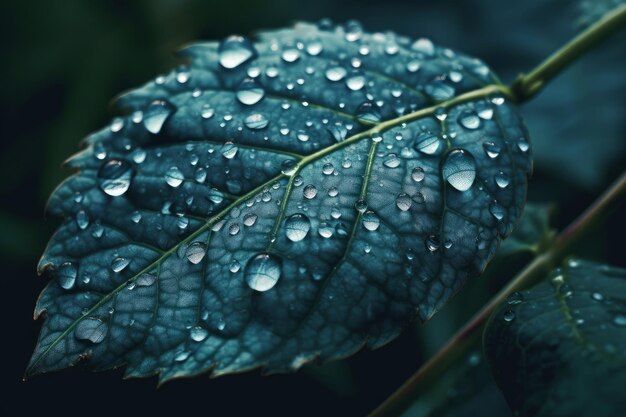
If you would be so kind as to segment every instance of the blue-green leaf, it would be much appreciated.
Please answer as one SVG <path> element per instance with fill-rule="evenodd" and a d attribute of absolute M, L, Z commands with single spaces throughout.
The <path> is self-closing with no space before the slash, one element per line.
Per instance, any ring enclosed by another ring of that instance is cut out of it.
<path fill-rule="evenodd" d="M 623 389 L 626 379 L 624 372 L 626 361 L 626 270 L 590 262 L 572 259 L 552 273 L 547 282 L 543 282 L 528 290 L 514 294 L 494 312 L 485 331 L 484 347 L 496 380 L 516 416 L 621 416 L 626 405 Z"/>
<path fill-rule="evenodd" d="M 343 26 L 298 24 L 293 28 L 258 34 L 255 43 L 236 35 L 218 43 L 198 43 L 181 51 L 191 62 L 118 99 L 130 112 L 87 139 L 87 148 L 67 163 L 79 172 L 56 189 L 49 203 L 50 212 L 65 219 L 47 248 L 39 268 L 53 278 L 38 300 L 36 315 L 47 313 L 27 374 L 51 371 L 85 360 L 91 369 L 104 369 L 125 365 L 129 376 L 160 375 L 161 380 L 209 371 L 215 375 L 262 367 L 269 372 L 293 370 L 316 358 L 323 361 L 350 355 L 364 346 L 374 348 L 392 340 L 413 317 L 429 318 L 470 278 L 478 276 L 519 217 L 525 200 L 527 176 L 531 168 L 529 140 L 515 107 L 500 93 L 495 77 L 482 62 L 421 39 L 415 41 L 389 33 L 368 34 L 353 21 Z"/>

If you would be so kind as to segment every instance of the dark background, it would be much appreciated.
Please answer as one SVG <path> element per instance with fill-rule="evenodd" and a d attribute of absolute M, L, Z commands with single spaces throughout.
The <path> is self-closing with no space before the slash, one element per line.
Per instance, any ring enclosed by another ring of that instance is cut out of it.
<path fill-rule="evenodd" d="M 171 52 L 184 43 L 199 39 L 220 39 L 232 33 L 251 35 L 258 29 L 280 27 L 297 20 L 313 21 L 327 16 L 340 23 L 355 17 L 370 31 L 391 30 L 414 37 L 426 36 L 440 44 L 480 57 L 508 83 L 520 72 L 531 68 L 578 32 L 585 11 L 574 0 L 507 2 L 495 0 L 447 1 L 376 0 L 255 1 L 145 0 L 131 2 L 96 0 L 5 2 L 0 7 L 1 54 L 0 237 L 2 348 L 2 390 L 0 409 L 7 416 L 47 413 L 67 415 L 102 415 L 169 414 L 244 415 L 252 413 L 275 416 L 364 415 L 382 401 L 428 357 L 521 265 L 522 261 L 499 266 L 479 285 L 471 282 L 440 315 L 427 324 L 406 331 L 399 339 L 377 351 L 363 351 L 353 358 L 320 368 L 311 367 L 294 375 L 262 376 L 257 372 L 211 379 L 207 377 L 171 382 L 157 389 L 155 379 L 122 381 L 122 370 L 94 374 L 78 368 L 20 381 L 35 342 L 40 324 L 32 321 L 33 305 L 47 278 L 36 278 L 35 265 L 58 221 L 44 216 L 46 197 L 69 172 L 60 168 L 62 161 L 78 149 L 80 138 L 107 123 L 116 111 L 108 106 L 113 95 L 138 85 L 178 64 Z M 562 228 L 613 180 L 626 165 L 624 50 L 626 39 L 623 32 L 571 67 L 522 110 L 533 140 L 536 159 L 535 173 L 530 184 L 529 201 L 556 203 L 555 228 Z M 621 209 L 575 250 L 580 255 L 625 266 L 623 236 L 626 210 Z M 492 416 L 506 411 L 496 389 L 492 389 L 482 403 Z"/>

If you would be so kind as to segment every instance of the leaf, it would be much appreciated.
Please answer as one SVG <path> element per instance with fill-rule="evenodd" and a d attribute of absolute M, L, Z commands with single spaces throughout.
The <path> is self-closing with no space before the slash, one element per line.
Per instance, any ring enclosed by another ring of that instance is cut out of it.
<path fill-rule="evenodd" d="M 554 271 L 547 282 L 543 282 L 528 290 L 514 294 L 494 312 L 485 331 L 484 347 L 495 378 L 516 416 L 571 416 L 576 415 L 621 416 L 626 405 L 622 391 L 626 378 L 623 371 L 626 364 L 626 270 L 585 261 L 571 260 L 561 268 Z"/>
<path fill-rule="evenodd" d="M 324 361 L 344 357 L 365 346 L 375 348 L 394 338 L 413 317 L 430 318 L 466 280 L 479 274 L 496 251 L 500 238 L 511 232 L 524 204 L 528 172 L 531 168 L 529 142 L 520 117 L 495 86 L 485 86 L 496 78 L 480 61 L 433 45 L 428 39 L 412 40 L 391 34 L 367 34 L 353 21 L 344 26 L 297 24 L 295 28 L 261 33 L 254 44 L 241 37 L 193 45 L 181 52 L 192 62 L 121 97 L 118 102 L 130 112 L 87 139 L 88 147 L 67 163 L 79 172 L 61 185 L 51 196 L 49 212 L 66 218 L 44 252 L 39 269 L 54 277 L 38 300 L 35 315 L 48 315 L 26 375 L 63 368 L 84 359 L 91 369 L 108 369 L 126 364 L 128 377 L 159 374 L 161 381 L 208 371 L 214 376 L 263 366 L 267 372 L 291 371 L 312 360 Z"/>

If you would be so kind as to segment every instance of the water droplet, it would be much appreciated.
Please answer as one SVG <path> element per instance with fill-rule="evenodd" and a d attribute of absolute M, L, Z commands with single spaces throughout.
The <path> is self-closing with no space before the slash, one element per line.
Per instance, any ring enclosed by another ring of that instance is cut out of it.
<path fill-rule="evenodd" d="M 316 197 L 317 193 L 317 190 L 315 186 L 311 184 L 309 184 L 303 188 L 303 193 L 304 197 L 308 199 L 312 199 Z"/>
<path fill-rule="evenodd" d="M 208 335 L 208 331 L 200 326 L 196 326 L 190 329 L 190 336 L 193 341 L 200 342 L 206 339 Z"/>
<path fill-rule="evenodd" d="M 248 227 L 250 227 L 254 225 L 255 224 L 258 217 L 256 214 L 252 213 L 248 213 L 244 216 L 243 221 L 244 225 Z"/>
<path fill-rule="evenodd" d="M 330 163 L 325 163 L 322 168 L 322 173 L 325 175 L 330 175 L 334 172 L 334 168 L 333 164 L 329 162 Z"/>
<path fill-rule="evenodd" d="M 343 141 L 346 137 L 347 133 L 347 129 L 343 124 L 339 123 L 336 123 L 326 128 L 337 142 Z"/>
<path fill-rule="evenodd" d="M 367 202 L 363 199 L 360 199 L 355 202 L 355 208 L 359 213 L 363 213 L 367 210 L 368 206 Z"/>
<path fill-rule="evenodd" d="M 207 251 L 207 245 L 202 242 L 194 242 L 188 246 L 185 252 L 185 257 L 193 264 L 199 264 L 205 256 Z"/>
<path fill-rule="evenodd" d="M 421 182 L 425 177 L 425 173 L 422 167 L 414 167 L 411 173 L 411 177 L 413 181 L 417 182 Z"/>
<path fill-rule="evenodd" d="M 359 74 L 348 77 L 346 80 L 346 85 L 350 90 L 355 91 L 361 90 L 364 86 L 366 81 L 364 76 L 360 74 Z"/>
<path fill-rule="evenodd" d="M 411 48 L 416 51 L 420 52 L 428 56 L 429 56 L 433 55 L 435 51 L 435 47 L 433 43 L 430 39 L 424 38 L 419 38 L 412 44 Z"/>
<path fill-rule="evenodd" d="M 190 355 L 190 352 L 186 351 L 182 351 L 178 353 L 177 354 L 174 358 L 174 361 L 178 362 L 182 362 L 188 359 Z"/>
<path fill-rule="evenodd" d="M 493 159 L 499 156 L 501 151 L 501 147 L 493 142 L 485 142 L 483 145 L 485 152 L 489 158 Z"/>
<path fill-rule="evenodd" d="M 314 40 L 307 44 L 306 48 L 306 52 L 310 55 L 312 56 L 316 56 L 320 54 L 323 50 L 323 44 L 318 40 Z"/>
<path fill-rule="evenodd" d="M 253 105 L 259 102 L 265 95 L 265 91 L 259 83 L 253 79 L 245 79 L 240 85 L 238 89 L 236 94 L 237 98 L 242 104 L 249 105 Z"/>
<path fill-rule="evenodd" d="M 143 118 L 142 122 L 147 131 L 153 134 L 158 134 L 166 121 L 171 115 L 175 111 L 175 107 L 169 102 L 161 100 L 156 100 L 150 104 L 143 114 Z"/>
<path fill-rule="evenodd" d="M 201 117 L 204 119 L 209 119 L 214 116 L 215 112 L 215 110 L 208 104 L 204 104 L 201 110 Z"/>
<path fill-rule="evenodd" d="M 430 235 L 426 237 L 425 241 L 425 245 L 428 251 L 433 252 L 437 251 L 439 248 L 441 243 L 439 237 L 435 235 Z"/>
<path fill-rule="evenodd" d="M 394 154 L 389 154 L 383 163 L 383 165 L 389 168 L 396 168 L 401 165 L 401 160 Z"/>
<path fill-rule="evenodd" d="M 110 130 L 114 133 L 119 132 L 124 126 L 124 121 L 123 119 L 118 117 L 119 118 L 114 118 L 110 126 Z"/>
<path fill-rule="evenodd" d="M 298 50 L 294 48 L 288 48 L 290 49 L 286 49 L 282 52 L 281 57 L 284 61 L 288 63 L 292 63 L 298 60 L 300 56 L 300 54 Z"/>
<path fill-rule="evenodd" d="M 441 80 L 437 79 L 426 85 L 424 89 L 425 93 L 433 99 L 433 100 L 442 101 L 451 99 L 455 93 L 455 88 Z"/>
<path fill-rule="evenodd" d="M 99 187 L 108 195 L 113 196 L 120 196 L 126 192 L 129 189 L 134 172 L 132 164 L 125 160 L 109 160 L 101 166 L 98 172 Z"/>
<path fill-rule="evenodd" d="M 229 234 L 229 235 L 233 236 L 238 234 L 240 230 L 240 228 L 239 224 L 235 223 L 234 223 L 230 225 L 228 230 Z"/>
<path fill-rule="evenodd" d="M 602 301 L 604 300 L 604 296 L 600 293 L 599 292 L 595 292 L 591 294 L 593 300 L 598 301 Z"/>
<path fill-rule="evenodd" d="M 529 142 L 523 137 L 518 140 L 518 147 L 522 152 L 526 152 L 528 151 L 530 147 Z"/>
<path fill-rule="evenodd" d="M 76 222 L 78 226 L 81 230 L 85 230 L 89 225 L 89 217 L 87 213 L 83 210 L 81 210 L 77 212 L 76 217 Z"/>
<path fill-rule="evenodd" d="M 440 137 L 431 133 L 427 132 L 420 132 L 416 137 L 413 144 L 414 149 L 421 153 L 428 155 L 434 155 L 439 153 L 445 148 L 444 141 Z"/>
<path fill-rule="evenodd" d="M 473 130 L 478 129 L 481 125 L 481 120 L 476 112 L 472 110 L 464 110 L 458 117 L 458 121 L 460 125 L 469 130 Z"/>
<path fill-rule="evenodd" d="M 370 101 L 366 101 L 359 105 L 356 111 L 356 116 L 360 121 L 372 123 L 376 123 L 380 122 L 381 118 L 380 113 L 374 103 Z"/>
<path fill-rule="evenodd" d="M 467 151 L 457 149 L 450 152 L 446 158 L 443 167 L 443 176 L 452 187 L 459 191 L 466 191 L 472 186 L 476 177 L 476 165 L 473 156 Z"/>
<path fill-rule="evenodd" d="M 337 187 L 332 186 L 334 187 L 330 187 L 328 191 L 328 195 L 331 197 L 336 197 L 338 195 L 339 191 L 337 188 Z"/>
<path fill-rule="evenodd" d="M 230 264 L 229 269 L 230 272 L 232 273 L 236 273 L 240 270 L 241 266 L 240 262 L 236 259 L 233 259 Z"/>
<path fill-rule="evenodd" d="M 412 204 L 412 200 L 410 196 L 406 193 L 400 193 L 396 198 L 396 206 L 402 211 L 407 211 L 411 208 Z"/>
<path fill-rule="evenodd" d="M 511 293 L 507 298 L 507 303 L 510 305 L 515 305 L 519 304 L 523 302 L 523 295 L 519 292 L 515 292 Z"/>
<path fill-rule="evenodd" d="M 108 325 L 100 319 L 93 317 L 87 317 L 79 322 L 76 326 L 75 333 L 75 337 L 79 340 L 85 340 L 95 344 L 100 343 L 104 340 L 108 332 Z"/>
<path fill-rule="evenodd" d="M 228 141 L 229 142 L 225 142 L 221 149 L 221 152 L 223 156 L 227 159 L 232 159 L 236 156 L 238 151 L 238 147 L 232 142 Z"/>
<path fill-rule="evenodd" d="M 496 220 L 500 221 L 504 218 L 505 214 L 505 210 L 503 206 L 502 206 L 495 200 L 490 203 L 489 210 Z"/>
<path fill-rule="evenodd" d="M 496 174 L 494 178 L 496 183 L 499 188 L 505 188 L 509 185 L 510 181 L 510 179 L 508 175 L 501 171 L 500 172 Z"/>
<path fill-rule="evenodd" d="M 380 225 L 380 220 L 376 214 L 372 211 L 368 211 L 363 214 L 363 218 L 362 222 L 364 227 L 368 230 L 370 231 L 374 231 L 378 229 Z"/>
<path fill-rule="evenodd" d="M 621 314 L 617 314 L 613 319 L 613 323 L 618 326 L 622 327 L 626 326 L 626 316 Z"/>
<path fill-rule="evenodd" d="M 321 222 L 318 228 L 318 232 L 320 236 L 324 238 L 328 238 L 332 237 L 334 233 L 334 229 L 330 224 L 326 222 Z"/>
<path fill-rule="evenodd" d="M 75 284 L 77 276 L 77 268 L 72 262 L 66 262 L 59 266 L 56 273 L 56 277 L 60 286 L 64 289 L 68 290 L 72 288 Z"/>
<path fill-rule="evenodd" d="M 184 180 L 184 176 L 178 167 L 172 166 L 168 170 L 165 174 L 165 179 L 167 184 L 172 187 L 175 188 L 179 187 L 183 182 Z"/>
<path fill-rule="evenodd" d="M 285 175 L 292 176 L 297 171 L 298 165 L 296 160 L 292 159 L 287 159 L 282 162 L 281 167 L 281 172 Z"/>
<path fill-rule="evenodd" d="M 327 79 L 334 82 L 342 80 L 347 74 L 347 70 L 344 68 L 339 66 L 335 66 L 327 69 L 325 73 Z"/>
<path fill-rule="evenodd" d="M 113 272 L 118 273 L 125 269 L 129 264 L 130 264 L 131 260 L 123 257 L 117 257 L 112 261 L 111 266 L 111 270 L 112 268 Z"/>
<path fill-rule="evenodd" d="M 286 220 L 285 225 L 285 231 L 287 238 L 293 242 L 297 242 L 303 240 L 307 235 L 310 229 L 311 225 L 309 218 L 305 215 L 301 213 L 297 213 L 292 215 Z"/>
<path fill-rule="evenodd" d="M 141 221 L 142 217 L 142 214 L 138 211 L 136 211 L 131 214 L 131 221 L 136 224 L 137 224 Z"/>
<path fill-rule="evenodd" d="M 267 291 L 274 287 L 278 281 L 281 275 L 282 264 L 282 260 L 275 255 L 266 253 L 259 253 L 251 258 L 246 265 L 244 273 L 245 281 L 251 289 L 262 292 Z"/>
<path fill-rule="evenodd" d="M 257 56 L 256 48 L 245 38 L 240 36 L 231 36 L 220 43 L 218 50 L 219 62 L 224 68 L 231 69 L 235 68 L 247 61 Z"/>
<path fill-rule="evenodd" d="M 246 117 L 244 121 L 245 125 L 249 128 L 255 130 L 259 130 L 264 128 L 268 125 L 269 121 L 263 114 L 258 113 L 254 113 Z"/>
<path fill-rule="evenodd" d="M 512 322 L 515 318 L 515 313 L 511 310 L 506 310 L 503 315 L 503 317 L 504 321 L 508 322 Z"/>

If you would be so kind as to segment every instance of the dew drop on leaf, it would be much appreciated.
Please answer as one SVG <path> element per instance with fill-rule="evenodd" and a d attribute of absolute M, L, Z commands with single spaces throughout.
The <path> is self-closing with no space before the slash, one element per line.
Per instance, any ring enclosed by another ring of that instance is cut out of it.
<path fill-rule="evenodd" d="M 218 50 L 218 58 L 221 66 L 228 69 L 232 69 L 257 56 L 256 48 L 244 37 L 234 35 L 229 37 L 220 43 Z"/>
<path fill-rule="evenodd" d="M 61 264 L 57 270 L 56 275 L 59 285 L 64 289 L 68 290 L 72 288 L 75 284 L 77 276 L 77 268 L 72 262 L 66 262 Z"/>
<path fill-rule="evenodd" d="M 193 264 L 199 264 L 206 255 L 207 247 L 205 243 L 201 242 L 194 242 L 188 246 L 185 252 L 185 257 Z"/>
<path fill-rule="evenodd" d="M 449 153 L 443 165 L 443 175 L 447 182 L 458 191 L 466 191 L 472 186 L 476 177 L 476 164 L 472 155 L 467 151 L 456 149 Z"/>
<path fill-rule="evenodd" d="M 248 105 L 253 105 L 259 102 L 265 95 L 265 91 L 259 83 L 253 79 L 245 79 L 240 85 L 237 91 L 236 96 L 239 101 L 243 104 Z"/>
<path fill-rule="evenodd" d="M 310 219 L 305 215 L 301 213 L 296 213 L 287 218 L 285 222 L 285 231 L 287 238 L 293 242 L 297 242 L 303 240 L 307 235 L 311 227 Z"/>
<path fill-rule="evenodd" d="M 476 112 L 472 110 L 464 110 L 458 117 L 458 121 L 460 125 L 469 130 L 473 130 L 478 129 L 481 125 L 481 120 Z"/>
<path fill-rule="evenodd" d="M 268 125 L 269 121 L 263 114 L 259 113 L 255 113 L 246 117 L 244 121 L 245 124 L 249 129 L 258 130 L 265 128 Z"/>
<path fill-rule="evenodd" d="M 118 160 L 114 159 L 108 161 L 102 165 L 98 172 L 99 187 L 108 195 L 116 197 L 124 194 L 129 189 L 134 174 L 134 170 L 132 164 L 125 160 Z"/>
<path fill-rule="evenodd" d="M 131 261 L 130 259 L 122 257 L 117 257 L 112 261 L 111 266 L 111 270 L 112 268 L 113 272 L 118 273 L 125 269 L 130 263 Z"/>
<path fill-rule="evenodd" d="M 363 216 L 362 223 L 365 228 L 370 231 L 374 231 L 378 229 L 380 225 L 380 220 L 376 214 L 372 211 L 368 211 L 363 214 Z"/>
<path fill-rule="evenodd" d="M 165 179 L 167 184 L 172 187 L 176 188 L 180 186 L 184 180 L 184 176 L 178 167 L 173 166 L 168 169 L 165 175 Z"/>
<path fill-rule="evenodd" d="M 159 134 L 166 120 L 172 115 L 176 108 L 169 102 L 162 100 L 156 100 L 150 104 L 143 114 L 143 118 L 142 122 L 147 131 L 153 134 Z"/>
<path fill-rule="evenodd" d="M 417 151 L 426 155 L 433 155 L 437 154 L 443 150 L 444 146 L 444 141 L 438 136 L 431 133 L 425 132 L 421 132 L 416 136 L 413 147 Z"/>
<path fill-rule="evenodd" d="M 208 331 L 200 326 L 195 326 L 191 328 L 190 332 L 190 336 L 192 340 L 196 342 L 200 342 L 206 339 L 208 335 Z"/>
<path fill-rule="evenodd" d="M 251 258 L 247 263 L 245 268 L 244 275 L 245 281 L 251 289 L 261 292 L 267 291 L 274 287 L 278 281 L 281 275 L 282 263 L 281 259 L 275 255 L 267 253 L 259 253 Z"/>

